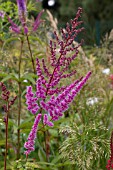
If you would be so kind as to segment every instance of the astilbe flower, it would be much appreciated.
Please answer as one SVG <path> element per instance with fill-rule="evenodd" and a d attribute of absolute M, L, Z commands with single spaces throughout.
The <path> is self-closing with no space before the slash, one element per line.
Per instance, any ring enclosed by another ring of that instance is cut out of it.
<path fill-rule="evenodd" d="M 48 119 L 48 115 L 46 114 L 44 114 L 43 123 L 45 125 L 47 125 L 51 127 L 55 125 L 50 121 Z"/>
<path fill-rule="evenodd" d="M 10 27 L 11 31 L 16 32 L 14 33 L 20 34 L 21 31 L 20 30 L 19 26 L 18 26 L 11 20 L 12 19 L 8 17 L 8 20 L 11 25 Z"/>
<path fill-rule="evenodd" d="M 32 114 L 36 114 L 39 109 L 39 107 L 37 103 L 36 104 L 37 99 L 38 98 L 34 97 L 34 95 L 32 91 L 32 86 L 28 86 L 30 87 L 27 87 L 26 99 L 26 103 L 28 106 L 28 110 L 31 111 Z"/>
<path fill-rule="evenodd" d="M 111 87 L 113 90 L 113 75 L 112 73 L 109 77 Z"/>
<path fill-rule="evenodd" d="M 110 159 L 108 160 L 107 167 L 106 165 L 107 170 L 109 170 L 113 169 L 113 131 L 111 135 L 110 146 L 110 151 L 111 151 L 110 155 Z"/>
<path fill-rule="evenodd" d="M 24 33 L 27 34 L 28 33 L 28 29 L 26 23 L 26 15 L 27 11 L 26 6 L 26 0 L 17 0 L 18 11 L 19 17 L 20 20 L 23 27 Z M 11 18 L 6 14 L 8 21 L 11 25 L 10 27 L 9 27 L 11 31 L 17 34 L 20 34 L 21 32 L 21 30 L 19 26 L 13 22 Z"/>
<path fill-rule="evenodd" d="M 36 69 L 38 77 L 37 81 L 36 82 L 36 90 L 34 94 L 33 94 L 31 86 L 27 87 L 27 92 L 26 96 L 28 108 L 29 111 L 34 114 L 33 109 L 35 110 L 35 115 L 39 109 L 39 113 L 42 113 L 42 109 L 44 112 L 43 121 L 43 127 L 47 125 L 51 127 L 55 124 L 52 122 L 57 120 L 64 115 L 62 114 L 67 110 L 77 94 L 79 93 L 83 86 L 84 86 L 91 75 L 91 74 L 90 70 L 84 77 L 81 77 L 69 85 L 58 87 L 59 82 L 63 79 L 70 77 L 76 74 L 76 70 L 74 70 L 70 73 L 66 73 L 71 62 L 76 58 L 78 53 L 79 53 L 79 46 L 81 46 L 83 41 L 75 47 L 73 46 L 73 42 L 76 37 L 84 28 L 76 28 L 83 23 L 81 22 L 83 21 L 78 21 L 79 17 L 81 17 L 82 9 L 78 7 L 78 11 L 76 16 L 73 21 L 71 19 L 71 24 L 67 23 L 66 30 L 61 29 L 61 33 L 62 39 L 60 39 L 56 32 L 54 33 L 56 40 L 56 42 L 50 41 L 51 65 L 52 71 L 50 72 L 46 65 L 46 63 L 44 59 L 42 59 L 42 68 L 38 58 L 36 60 Z M 59 57 L 56 56 L 56 50 L 57 46 L 59 49 Z M 32 143 L 32 147 L 31 151 L 34 149 L 33 144 L 35 143 Z M 70 52 L 74 52 L 72 56 L 71 54 L 70 55 Z M 36 110 L 37 105 L 38 105 L 38 108 L 36 112 Z M 36 101 L 37 102 L 39 103 L 36 105 Z M 69 54 L 68 57 L 67 58 L 67 54 Z M 28 144 L 29 142 L 29 137 L 28 139 Z M 28 154 L 31 152 L 26 152 Z"/>
<path fill-rule="evenodd" d="M 4 11 L 0 11 L 0 16 L 3 20 L 5 13 Z"/>
<path fill-rule="evenodd" d="M 9 110 L 14 103 L 17 98 L 17 96 L 15 96 L 11 101 L 10 96 L 10 91 L 8 90 L 7 89 L 4 83 L 2 82 L 0 82 L 1 94 L 1 96 L 2 100 L 6 101 L 8 104 L 8 108 Z M 5 103 L 3 106 L 5 112 L 9 111 L 7 110 L 7 106 Z"/>
<path fill-rule="evenodd" d="M 42 10 L 38 15 L 33 25 L 33 32 L 34 32 L 38 29 L 39 25 L 44 21 L 42 20 L 40 20 L 42 13 L 43 15 L 44 10 Z"/>
<path fill-rule="evenodd" d="M 52 120 L 54 120 L 54 121 L 59 119 L 59 117 L 61 117 L 63 112 L 64 112 L 68 109 L 69 105 L 74 99 L 74 98 L 81 89 L 86 82 L 89 78 L 91 74 L 91 72 L 87 72 L 89 73 L 80 81 L 78 80 L 71 84 L 61 93 L 56 97 L 55 98 L 54 94 L 46 104 L 43 100 L 40 102 L 42 108 L 51 116 Z"/>
<path fill-rule="evenodd" d="M 26 0 L 17 0 L 18 12 L 20 19 L 20 20 L 22 23 L 23 25 L 26 20 L 26 15 L 27 11 L 26 4 Z"/>
<path fill-rule="evenodd" d="M 26 24 L 26 17 L 27 11 L 26 2 L 28 1 L 24 0 L 17 0 L 18 12 L 20 21 L 21 21 L 24 31 L 25 34 L 29 33 L 28 32 L 28 28 Z"/>
<path fill-rule="evenodd" d="M 23 31 L 22 31 L 18 25 L 14 23 L 10 17 L 6 14 L 5 13 L 4 11 L 0 11 L 0 16 L 3 20 L 4 16 L 5 15 L 6 15 L 10 24 L 12 25 L 9 27 L 11 31 L 17 34 L 21 34 L 19 33 L 24 32 L 24 34 L 28 34 L 27 19 L 26 20 L 27 16 L 27 9 L 26 5 L 27 1 L 25 0 L 17 0 L 18 13 L 20 21 L 22 25 Z M 39 26 L 39 25 L 44 21 L 40 19 L 44 11 L 43 9 L 38 15 L 32 26 L 32 32 L 36 32 Z"/>
<path fill-rule="evenodd" d="M 1 95 L 3 100 L 8 101 L 9 99 L 10 93 L 7 89 L 4 83 L 2 82 L 0 82 L 0 86 L 2 91 Z"/>
<path fill-rule="evenodd" d="M 24 146 L 27 150 L 25 152 L 26 155 L 30 154 L 30 152 L 35 150 L 34 146 L 37 133 L 38 125 L 41 119 L 42 114 L 38 114 L 35 119 L 34 123 L 31 130 L 27 140 L 29 141 L 25 142 Z"/>

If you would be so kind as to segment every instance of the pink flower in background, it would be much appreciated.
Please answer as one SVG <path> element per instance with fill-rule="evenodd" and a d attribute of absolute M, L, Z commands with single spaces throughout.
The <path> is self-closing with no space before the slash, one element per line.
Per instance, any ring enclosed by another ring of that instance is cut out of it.
<path fill-rule="evenodd" d="M 112 73 L 109 77 L 112 82 L 113 82 L 113 75 Z"/>
<path fill-rule="evenodd" d="M 106 165 L 107 170 L 109 170 L 113 169 L 113 133 L 112 131 L 110 142 L 110 152 L 111 150 L 110 155 L 110 159 L 108 160 L 107 167 Z"/>
<path fill-rule="evenodd" d="M 111 74 L 110 76 L 109 74 L 110 86 L 113 90 L 113 74 Z"/>
<path fill-rule="evenodd" d="M 5 15 L 5 12 L 1 11 L 0 12 L 0 17 L 3 19 Z"/>
<path fill-rule="evenodd" d="M 44 10 L 42 10 L 38 15 L 33 25 L 33 30 L 34 32 L 38 29 L 39 25 L 44 21 L 40 19 L 41 15 L 43 14 Z"/>

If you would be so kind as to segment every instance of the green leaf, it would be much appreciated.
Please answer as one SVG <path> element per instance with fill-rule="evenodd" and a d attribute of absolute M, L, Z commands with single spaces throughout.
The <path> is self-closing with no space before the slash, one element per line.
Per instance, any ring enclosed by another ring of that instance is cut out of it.
<path fill-rule="evenodd" d="M 6 141 L 7 140 L 4 139 L 0 140 L 0 146 L 4 146 Z M 12 140 L 8 139 L 8 143 L 9 142 Z"/>
<path fill-rule="evenodd" d="M 6 145 L 5 144 L 5 139 L 1 140 L 0 141 L 0 146 Z"/>
<path fill-rule="evenodd" d="M 2 82 L 4 82 L 12 78 L 12 76 L 11 75 L 7 75 L 3 80 L 2 78 Z"/>
<path fill-rule="evenodd" d="M 40 161 L 45 161 L 46 163 L 46 155 L 42 147 L 38 141 L 38 148 L 39 146 L 38 154 Z"/>
<path fill-rule="evenodd" d="M 28 168 L 40 168 L 38 164 L 30 162 L 27 162 L 25 166 Z"/>
<path fill-rule="evenodd" d="M 27 73 L 29 74 L 25 74 L 22 78 L 21 76 L 21 81 L 25 80 L 29 80 L 31 83 L 35 84 L 34 75 L 35 74 L 33 74 Z"/>
<path fill-rule="evenodd" d="M 4 82 L 10 79 L 17 81 L 18 81 L 18 75 L 14 73 L 11 73 L 8 75 L 3 79 L 2 78 L 2 82 Z"/>
<path fill-rule="evenodd" d="M 43 45 L 42 41 L 37 37 L 31 36 L 29 36 L 29 39 L 34 41 L 38 41 L 39 43 L 39 44 Z"/>
<path fill-rule="evenodd" d="M 50 162 L 54 164 L 58 163 L 58 162 L 61 158 L 61 156 L 60 155 L 56 155 L 55 158 Z"/>
<path fill-rule="evenodd" d="M 22 123 L 19 127 L 19 129 L 31 129 L 31 128 L 33 124 L 33 122 L 31 120 L 30 122 L 26 122 Z"/>
<path fill-rule="evenodd" d="M 2 78 L 8 76 L 6 75 L 10 75 L 5 73 L 0 73 L 0 77 Z"/>
<path fill-rule="evenodd" d="M 12 119 L 9 119 L 8 122 L 8 126 L 13 126 L 17 127 L 17 123 L 16 125 Z"/>
<path fill-rule="evenodd" d="M 17 41 L 19 41 L 21 40 L 17 37 L 12 37 L 8 39 L 7 39 L 4 44 L 3 47 L 3 48 L 8 44 L 12 42 L 19 40 Z"/>

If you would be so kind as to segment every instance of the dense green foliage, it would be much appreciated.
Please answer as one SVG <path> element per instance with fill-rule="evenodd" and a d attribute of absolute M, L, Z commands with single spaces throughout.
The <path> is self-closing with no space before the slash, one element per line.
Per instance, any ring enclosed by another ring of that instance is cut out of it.
<path fill-rule="evenodd" d="M 101 72 L 108 66 L 112 75 L 113 73 L 113 67 L 112 65 L 113 59 L 109 57 L 110 52 L 112 53 L 113 48 L 107 49 L 111 44 L 108 36 L 101 45 L 101 48 L 84 46 L 79 48 L 79 55 L 70 67 L 70 71 L 75 67 L 78 73 L 69 79 L 65 79 L 65 81 L 61 82 L 61 85 L 67 85 L 78 77 L 86 74 L 88 70 L 92 70 L 92 76 L 80 93 L 72 103 L 69 110 L 65 112 L 65 116 L 56 122 L 53 128 L 46 127 L 43 131 L 38 131 L 35 149 L 31 154 L 27 160 L 24 154 L 24 144 L 27 138 L 33 124 L 34 118 L 27 109 L 25 102 L 26 85 L 35 85 L 35 79 L 38 77 L 33 72 L 29 49 L 25 35 L 17 35 L 9 30 L 9 24 L 7 24 L 7 18 L 0 19 L 1 28 L 0 26 L 0 81 L 4 82 L 11 93 L 11 98 L 17 95 L 18 98 L 9 113 L 9 124 L 8 129 L 9 133 L 8 140 L 8 145 L 7 170 L 33 170 L 37 169 L 48 170 L 106 170 L 106 164 L 110 154 L 109 143 L 111 132 L 113 128 L 113 88 L 112 83 L 108 75 Z M 48 43 L 51 38 L 50 34 L 58 25 L 49 13 L 45 12 L 45 22 L 42 23 L 36 33 L 29 34 L 29 39 L 34 61 L 37 57 L 40 59 L 45 58 L 49 68 L 50 66 L 50 51 Z M 0 169 L 3 170 L 4 166 L 5 140 L 5 126 L 3 122 L 5 114 L 3 107 L 4 102 L 0 96 Z M 7 1 L 4 6 L 4 2 L 0 4 L 0 10 L 4 10 L 5 12 L 9 12 L 10 17 L 17 23 L 20 24 L 18 18 L 16 5 L 14 5 L 13 12 L 11 2 Z M 72 12 L 73 15 L 75 15 L 74 9 L 70 10 L 75 2 L 73 1 L 68 5 L 68 1 L 62 1 L 63 8 L 61 12 L 62 18 L 65 11 L 65 16 Z M 21 112 L 20 125 L 17 124 L 19 107 L 18 103 L 19 95 L 19 84 L 21 84 Z M 17 134 L 18 128 L 20 131 L 20 158 L 17 160 Z M 21 75 L 19 78 L 19 59 L 21 46 L 21 42 L 25 42 L 23 44 L 21 64 Z M 28 11 L 32 13 L 32 10 L 36 12 L 38 7 L 34 5 L 30 0 L 28 6 Z M 45 148 L 46 143 L 45 140 L 46 139 L 49 146 L 49 159 L 47 163 Z M 28 20 L 29 30 L 31 25 L 33 24 L 34 18 L 30 16 Z M 45 137 L 45 132 L 49 134 Z M 74 45 L 78 44 L 74 41 Z M 68 6 L 69 10 L 66 10 Z M 60 31 L 58 30 L 60 37 Z"/>

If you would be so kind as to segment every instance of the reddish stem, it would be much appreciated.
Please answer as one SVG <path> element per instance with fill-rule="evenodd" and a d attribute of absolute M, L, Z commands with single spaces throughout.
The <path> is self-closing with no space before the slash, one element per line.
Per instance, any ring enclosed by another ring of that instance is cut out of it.
<path fill-rule="evenodd" d="M 7 164 L 7 158 L 8 144 L 8 123 L 9 109 L 9 102 L 7 100 L 7 110 L 6 115 L 7 113 L 5 123 L 6 130 L 6 134 L 5 132 L 6 136 L 5 148 L 5 152 L 4 163 L 4 170 L 6 170 Z"/>

